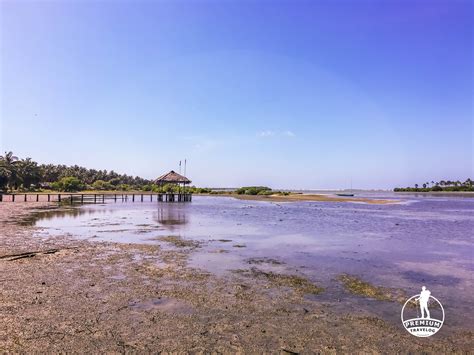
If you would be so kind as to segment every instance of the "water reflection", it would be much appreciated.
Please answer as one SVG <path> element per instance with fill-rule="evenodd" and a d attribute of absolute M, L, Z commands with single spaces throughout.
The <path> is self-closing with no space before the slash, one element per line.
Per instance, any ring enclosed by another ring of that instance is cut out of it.
<path fill-rule="evenodd" d="M 37 211 L 19 220 L 17 224 L 24 225 L 35 225 L 38 221 L 45 220 L 51 220 L 68 216 L 74 218 L 76 218 L 82 215 L 90 215 L 98 213 L 103 214 L 107 212 L 104 210 L 95 210 L 75 208 L 59 208 L 61 209 L 43 210 Z"/>
<path fill-rule="evenodd" d="M 187 215 L 185 206 L 179 205 L 174 205 L 162 206 L 160 205 L 156 211 L 153 216 L 154 220 L 166 228 L 171 231 L 175 231 L 181 228 L 179 227 L 186 224 L 190 221 Z"/>

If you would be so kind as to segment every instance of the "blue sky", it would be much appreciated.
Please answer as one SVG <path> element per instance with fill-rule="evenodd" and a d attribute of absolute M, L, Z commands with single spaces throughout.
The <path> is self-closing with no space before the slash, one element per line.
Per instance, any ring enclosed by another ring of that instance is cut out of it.
<path fill-rule="evenodd" d="M 177 169 L 179 160 L 188 159 L 188 175 L 199 186 L 235 186 L 259 184 L 280 188 L 349 188 L 351 177 L 355 188 L 389 188 L 442 179 L 464 179 L 473 175 L 473 13 L 472 2 L 455 0 L 437 1 L 343 1 L 181 1 L 21 1 L 5 0 L 0 2 L 1 57 L 0 100 L 0 149 L 47 163 L 75 164 L 153 178 L 170 169 Z"/>

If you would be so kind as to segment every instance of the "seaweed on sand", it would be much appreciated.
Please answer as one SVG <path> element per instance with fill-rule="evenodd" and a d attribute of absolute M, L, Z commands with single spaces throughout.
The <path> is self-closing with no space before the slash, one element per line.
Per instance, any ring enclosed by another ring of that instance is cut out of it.
<path fill-rule="evenodd" d="M 200 244 L 198 241 L 188 240 L 184 239 L 179 236 L 164 236 L 157 239 L 172 244 L 176 247 L 183 248 L 196 248 L 200 246 Z"/>
<path fill-rule="evenodd" d="M 403 303 L 407 300 L 406 294 L 403 290 L 395 289 L 388 288 L 379 286 L 375 286 L 355 276 L 346 274 L 342 274 L 337 277 L 338 280 L 342 282 L 345 288 L 351 293 L 356 295 L 363 296 L 383 301 L 393 301 Z"/>
<path fill-rule="evenodd" d="M 297 275 L 293 275 L 281 274 L 272 272 L 268 272 L 255 268 L 249 269 L 242 269 L 234 270 L 234 273 L 238 273 L 246 276 L 251 277 L 258 279 L 264 279 L 268 281 L 273 287 L 288 287 L 294 290 L 295 292 L 303 294 L 318 294 L 324 291 L 324 289 L 317 286 L 307 279 L 303 277 Z"/>
<path fill-rule="evenodd" d="M 275 259 L 269 258 L 250 258 L 245 261 L 249 264 L 265 264 L 278 265 L 282 265 L 285 263 L 283 262 Z"/>

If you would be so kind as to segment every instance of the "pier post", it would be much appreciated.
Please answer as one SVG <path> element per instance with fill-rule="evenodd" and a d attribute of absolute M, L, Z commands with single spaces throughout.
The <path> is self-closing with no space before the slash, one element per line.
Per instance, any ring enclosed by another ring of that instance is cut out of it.
<path fill-rule="evenodd" d="M 24 202 L 27 202 L 27 194 L 25 194 L 24 197 Z"/>
<path fill-rule="evenodd" d="M 58 202 L 61 202 L 61 194 L 58 194 Z"/>
<path fill-rule="evenodd" d="M 73 202 L 73 196 L 71 193 L 70 198 L 70 203 L 72 206 Z"/>
<path fill-rule="evenodd" d="M 117 194 L 115 194 L 114 197 L 114 202 L 118 201 L 117 200 Z"/>
<path fill-rule="evenodd" d="M 103 194 L 102 197 L 102 203 L 106 202 L 105 201 L 105 194 Z"/>
<path fill-rule="evenodd" d="M 15 202 L 15 194 L 12 194 L 12 202 Z"/>
<path fill-rule="evenodd" d="M 47 201 L 50 202 L 50 197 L 51 197 L 49 193 L 48 193 L 47 197 Z"/>
<path fill-rule="evenodd" d="M 94 194 L 94 203 L 98 202 L 96 200 L 96 194 Z"/>
<path fill-rule="evenodd" d="M 132 202 L 136 201 L 135 200 L 135 196 L 136 195 L 132 194 Z"/>
<path fill-rule="evenodd" d="M 81 204 L 85 203 L 84 202 L 84 194 L 81 194 Z"/>
<path fill-rule="evenodd" d="M 141 194 L 141 202 L 143 202 L 143 194 Z"/>
<path fill-rule="evenodd" d="M 36 202 L 40 201 L 39 200 L 39 194 L 37 194 L 36 197 Z M 0 198 L 0 200 L 1 200 L 1 199 Z"/>

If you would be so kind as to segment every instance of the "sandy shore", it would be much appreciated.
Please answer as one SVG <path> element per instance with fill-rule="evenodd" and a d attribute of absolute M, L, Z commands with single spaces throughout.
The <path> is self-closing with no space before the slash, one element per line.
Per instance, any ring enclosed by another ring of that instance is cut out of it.
<path fill-rule="evenodd" d="M 42 239 L 33 235 L 36 228 L 28 225 L 29 217 L 35 210 L 51 208 L 44 204 L 0 203 L 0 269 L 1 273 L 0 314 L 2 325 L 0 329 L 0 352 L 157 352 L 161 351 L 283 353 L 390 352 L 469 352 L 472 347 L 472 333 L 443 333 L 427 339 L 416 338 L 408 334 L 400 324 L 392 324 L 357 309 L 345 314 L 336 310 L 335 303 L 319 301 L 317 295 L 324 291 L 315 282 L 290 274 L 265 273 L 260 262 L 241 270 L 219 277 L 187 266 L 188 257 L 200 247 L 198 243 L 164 237 L 157 245 L 125 244 L 79 241 L 67 236 Z"/>
<path fill-rule="evenodd" d="M 317 194 L 291 194 L 286 196 L 284 195 L 267 195 L 269 196 L 261 195 L 244 195 L 232 194 L 228 196 L 244 200 L 270 201 L 271 202 L 294 202 L 303 201 L 326 202 L 352 202 L 372 204 L 388 204 L 399 203 L 399 200 L 377 199 L 364 198 L 350 197 L 341 197 L 329 195 Z"/>

